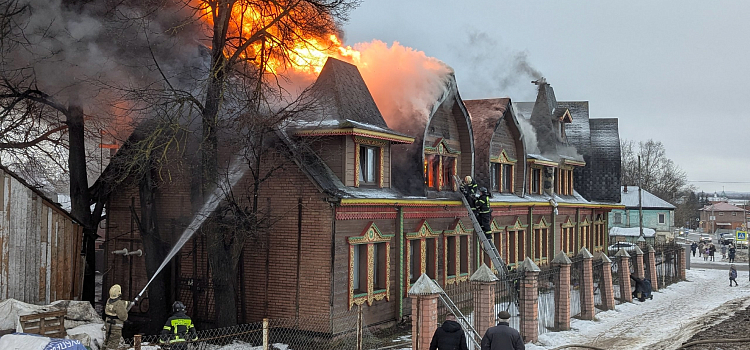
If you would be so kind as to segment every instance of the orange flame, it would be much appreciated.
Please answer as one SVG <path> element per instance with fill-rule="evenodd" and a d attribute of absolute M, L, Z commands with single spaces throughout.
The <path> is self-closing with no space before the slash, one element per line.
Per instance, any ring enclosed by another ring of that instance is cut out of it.
<path fill-rule="evenodd" d="M 240 57 L 254 62 L 256 66 L 265 65 L 265 71 L 275 74 L 290 69 L 299 72 L 317 75 L 322 69 L 328 57 L 333 57 L 351 62 L 359 60 L 361 54 L 350 46 L 344 46 L 336 35 L 330 35 L 326 37 L 317 37 L 303 33 L 297 33 L 298 39 L 283 48 L 271 38 L 279 37 L 279 28 L 272 26 L 265 31 L 270 35 L 253 43 L 240 53 Z M 249 38 L 270 24 L 274 20 L 274 15 L 264 15 L 256 8 L 242 2 L 238 2 L 232 7 L 229 37 Z M 213 25 L 213 18 L 212 10 L 205 2 L 202 6 L 204 13 L 203 17 L 208 25 Z M 267 52 L 272 48 L 277 48 L 285 51 L 283 55 L 260 57 L 262 52 Z M 233 55 L 237 48 L 233 47 L 226 49 L 225 55 Z"/>

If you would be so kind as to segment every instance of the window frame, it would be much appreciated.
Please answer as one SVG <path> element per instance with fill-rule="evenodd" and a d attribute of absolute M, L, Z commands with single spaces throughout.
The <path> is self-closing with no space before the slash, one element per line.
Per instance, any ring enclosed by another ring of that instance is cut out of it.
<path fill-rule="evenodd" d="M 495 158 L 490 158 L 491 178 L 491 184 L 492 190 L 501 193 L 513 193 L 514 181 L 513 170 L 517 160 L 510 158 L 505 150 L 501 150 L 500 154 Z M 506 188 L 507 180 L 511 183 Z M 509 175 L 509 179 L 505 178 Z"/>
<path fill-rule="evenodd" d="M 443 270 L 443 277 L 446 285 L 469 280 L 469 275 L 471 271 L 470 262 L 471 250 L 470 252 L 472 230 L 467 229 L 464 225 L 461 219 L 456 219 L 452 225 L 451 229 L 443 231 L 443 245 L 444 249 Z M 453 275 L 448 274 L 452 267 Z M 449 262 L 452 260 L 454 262 L 453 267 Z M 466 264 L 466 272 L 462 272 Z M 465 242 L 466 247 L 462 246 Z"/>
<path fill-rule="evenodd" d="M 410 279 L 411 274 L 415 282 L 424 272 L 432 279 L 437 279 L 438 269 L 438 239 L 441 233 L 433 230 L 426 220 L 422 220 L 418 226 L 416 232 L 405 232 L 405 241 L 412 245 L 412 241 L 417 241 L 420 249 L 419 260 L 419 271 L 415 272 L 410 269 L 413 263 L 411 254 L 406 254 L 404 266 L 406 270 L 404 276 L 405 280 L 403 293 L 408 296 L 408 291 L 413 283 Z M 431 242 L 434 247 L 429 247 Z"/>
<path fill-rule="evenodd" d="M 425 185 L 428 190 L 439 191 L 457 191 L 458 189 L 452 178 L 457 174 L 459 159 L 461 151 L 455 149 L 448 145 L 443 138 L 438 138 L 433 145 L 424 147 L 424 163 L 423 172 Z"/>
<path fill-rule="evenodd" d="M 542 174 L 543 170 L 542 168 L 534 166 L 530 168 L 529 177 L 529 185 L 528 189 L 530 194 L 541 194 L 543 189 L 542 188 Z"/>
<path fill-rule="evenodd" d="M 384 188 L 384 169 L 385 165 L 384 158 L 385 149 L 388 145 L 388 141 L 359 137 L 354 137 L 355 147 L 354 185 L 354 187 L 358 187 L 362 186 Z M 374 181 L 365 182 L 360 180 L 362 168 L 362 157 L 361 153 L 363 148 L 368 149 L 373 149 L 375 154 L 373 158 L 374 174 L 375 178 Z"/>
<path fill-rule="evenodd" d="M 396 234 L 387 235 L 381 232 L 373 222 L 369 222 L 360 235 L 347 237 L 347 242 L 349 246 L 349 279 L 348 283 L 349 305 L 349 310 L 355 305 L 361 305 L 365 303 L 371 306 L 373 302 L 385 299 L 386 301 L 390 301 L 390 241 Z M 359 267 L 359 284 L 362 285 L 362 268 L 361 264 L 364 258 L 361 255 L 363 246 L 366 253 L 366 270 L 365 279 L 366 291 L 364 292 L 358 289 L 359 293 L 355 293 L 353 286 L 354 282 L 354 271 L 355 267 Z M 383 279 L 384 288 L 376 287 L 376 270 Z M 355 266 L 355 255 L 359 255 L 359 258 Z M 356 249 L 359 253 L 354 253 Z"/>
<path fill-rule="evenodd" d="M 661 224 L 665 224 L 666 222 L 666 214 L 664 213 L 658 213 L 658 223 Z"/>

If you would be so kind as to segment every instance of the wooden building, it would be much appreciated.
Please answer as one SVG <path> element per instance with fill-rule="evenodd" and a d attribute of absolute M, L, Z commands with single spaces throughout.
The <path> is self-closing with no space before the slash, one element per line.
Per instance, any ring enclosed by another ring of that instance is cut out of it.
<path fill-rule="evenodd" d="M 582 246 L 595 253 L 607 246 L 606 226 L 609 210 L 620 207 L 615 202 L 582 197 L 577 191 L 575 169 L 587 166 L 584 160 L 567 141 L 565 127 L 573 121 L 569 109 L 558 107 L 549 84 L 542 83 L 532 116 L 537 129 L 544 127 L 552 130 L 544 150 L 529 152 L 528 140 L 509 98 L 471 101 L 462 101 L 453 77 L 448 77 L 444 92 L 424 114 L 397 116 L 408 122 L 387 125 L 356 66 L 330 58 L 309 94 L 322 107 L 277 133 L 292 155 L 276 153 L 266 166 L 288 162 L 261 190 L 260 201 L 278 219 L 271 232 L 246 244 L 237 280 L 239 322 L 253 322 L 262 319 L 326 315 L 332 319 L 330 332 L 337 332 L 336 315 L 363 304 L 367 324 L 391 323 L 412 312 L 406 291 L 423 272 L 443 284 L 468 283 L 468 278 L 487 258 L 482 252 L 451 176 L 473 176 L 481 186 L 492 189 L 493 227 L 494 240 L 508 263 L 513 266 L 529 256 L 544 267 L 560 249 L 574 255 Z M 210 323 L 215 316 L 212 310 L 212 288 L 205 236 L 197 235 L 180 251 L 175 268 L 175 298 L 181 298 L 194 320 Z M 132 245 L 132 249 L 142 248 L 131 212 L 138 211 L 138 191 L 134 185 L 116 189 L 108 206 L 107 229 L 109 251 Z M 159 230 L 179 234 L 190 221 L 196 204 L 190 193 L 190 181 L 172 181 L 158 191 Z M 135 263 L 107 255 L 107 284 L 121 283 L 126 299 L 133 297 L 131 285 L 144 286 L 146 277 L 140 261 Z M 190 176 L 190 170 L 178 169 L 172 174 L 183 180 Z M 250 186 L 248 176 L 235 185 L 236 192 Z M 619 168 L 619 151 L 611 162 Z M 587 176 L 605 176 L 592 169 Z M 620 197 L 618 185 L 611 196 Z"/>
<path fill-rule="evenodd" d="M 8 169 L 0 166 L 0 300 L 11 298 L 31 304 L 46 304 L 58 300 L 78 300 L 81 295 L 84 268 L 85 262 L 82 253 L 83 232 L 81 226 L 62 208 Z"/>

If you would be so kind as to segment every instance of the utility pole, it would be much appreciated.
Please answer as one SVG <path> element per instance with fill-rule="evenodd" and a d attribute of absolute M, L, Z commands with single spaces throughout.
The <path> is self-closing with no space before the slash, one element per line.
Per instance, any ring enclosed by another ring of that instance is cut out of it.
<path fill-rule="evenodd" d="M 642 197 L 642 183 L 641 162 L 641 158 L 639 154 L 638 159 L 638 188 L 639 211 L 639 230 L 640 234 L 637 240 L 639 242 L 645 242 L 645 239 L 643 229 L 643 220 Z"/>

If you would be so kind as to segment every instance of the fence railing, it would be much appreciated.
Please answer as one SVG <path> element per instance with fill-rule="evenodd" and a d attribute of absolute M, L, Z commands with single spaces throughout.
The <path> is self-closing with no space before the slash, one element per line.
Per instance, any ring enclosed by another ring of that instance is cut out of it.
<path fill-rule="evenodd" d="M 518 306 L 521 279 L 523 278 L 523 272 L 519 272 L 516 270 L 510 272 L 505 276 L 501 276 L 499 281 L 496 282 L 495 295 L 495 314 L 497 314 L 501 311 L 507 311 L 511 316 L 509 323 L 510 327 L 520 330 L 521 317 Z"/>
<path fill-rule="evenodd" d="M 458 307 L 462 314 L 468 317 L 472 314 L 474 308 L 474 304 L 473 302 L 477 291 L 475 285 L 469 281 L 465 281 L 461 282 L 454 282 L 456 283 L 446 285 L 443 289 L 454 304 Z M 442 303 L 438 303 L 438 319 L 439 323 L 442 323 L 450 312 L 449 308 Z"/>
<path fill-rule="evenodd" d="M 682 247 L 674 243 L 665 243 L 654 245 L 656 262 L 656 269 L 659 288 L 666 287 L 674 283 L 679 282 L 679 275 L 678 256 L 685 253 Z"/>
<path fill-rule="evenodd" d="M 593 278 L 594 298 L 595 312 L 599 312 L 603 307 L 602 291 L 602 287 L 604 283 L 603 274 L 603 266 L 604 264 L 602 260 L 598 259 L 592 261 Z"/>
<path fill-rule="evenodd" d="M 394 344 L 389 341 L 378 338 L 370 331 L 362 317 L 361 308 L 355 307 L 350 311 L 330 318 L 325 316 L 313 316 L 297 318 L 273 319 L 265 319 L 261 322 L 238 325 L 231 327 L 197 331 L 198 340 L 190 342 L 189 349 L 198 350 L 239 349 L 259 347 L 259 349 L 285 349 L 289 350 L 306 349 L 340 350 L 359 349 L 379 349 L 387 345 Z M 167 349 L 159 335 L 146 335 L 140 337 L 141 346 L 145 349 Z M 125 339 L 128 345 L 133 346 L 136 339 Z M 334 333 L 330 330 L 337 326 L 341 332 Z"/>
<path fill-rule="evenodd" d="M 555 277 L 559 272 L 559 267 L 555 266 L 541 270 L 538 276 L 538 313 L 539 323 L 538 321 L 539 334 L 547 333 L 548 332 L 555 327 Z"/>
<path fill-rule="evenodd" d="M 571 258 L 570 281 L 570 316 L 575 317 L 580 315 L 582 310 L 580 288 L 580 284 L 583 278 L 583 263 L 584 259 L 580 254 Z"/>

